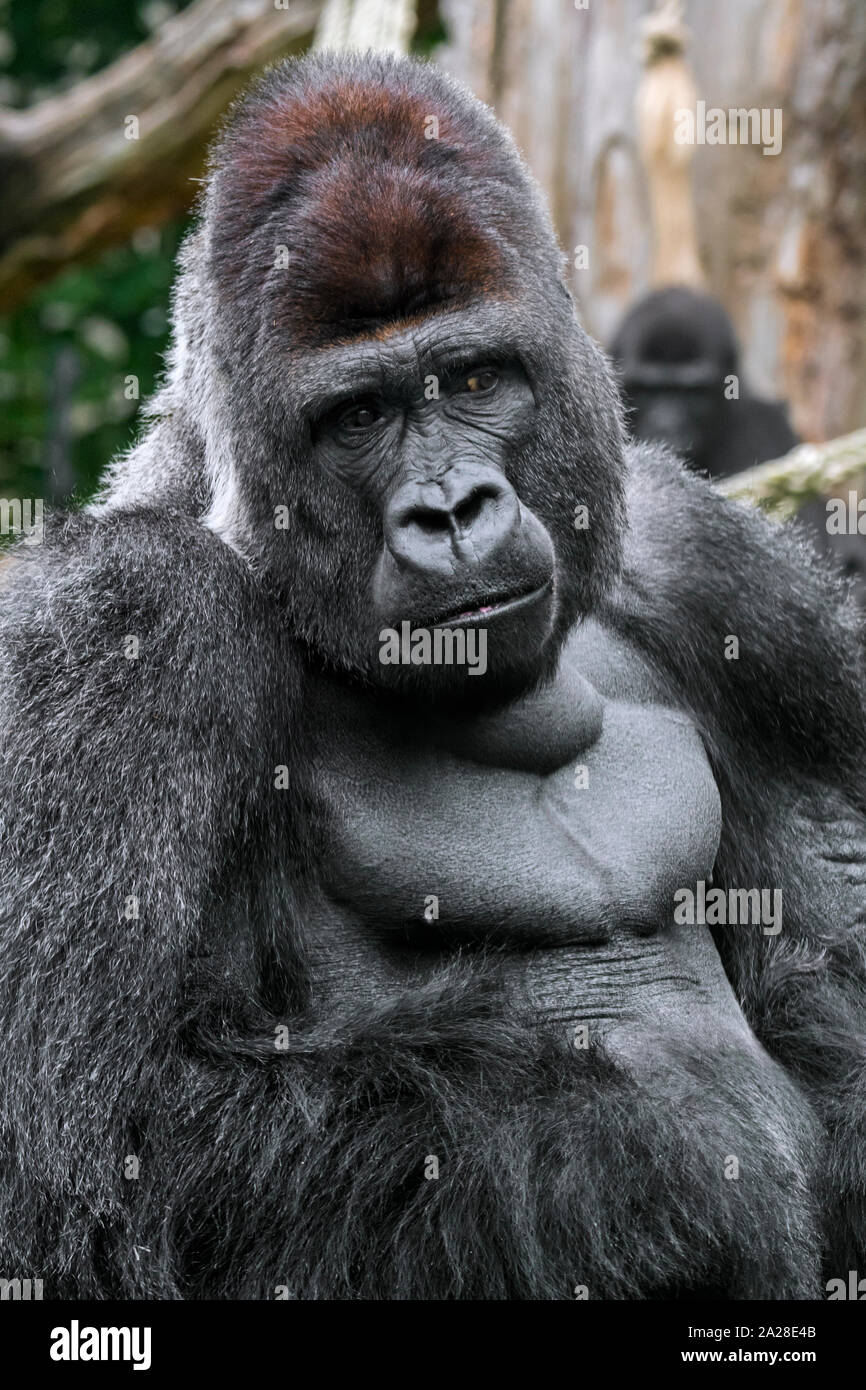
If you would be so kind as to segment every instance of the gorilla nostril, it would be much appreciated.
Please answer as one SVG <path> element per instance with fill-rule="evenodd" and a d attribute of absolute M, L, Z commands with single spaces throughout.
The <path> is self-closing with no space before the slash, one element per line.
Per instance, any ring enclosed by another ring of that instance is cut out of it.
<path fill-rule="evenodd" d="M 449 570 L 457 563 L 478 565 L 488 561 L 498 548 L 507 544 L 521 529 L 521 513 L 516 494 L 506 481 L 497 477 L 469 478 L 464 470 L 463 477 L 451 474 L 433 486 L 410 485 L 401 490 L 386 508 L 384 524 L 386 546 L 399 568 L 418 571 Z"/>
<path fill-rule="evenodd" d="M 414 526 L 427 535 L 434 538 L 450 532 L 449 512 L 430 508 L 416 507 L 408 510 L 403 519 L 403 525 L 407 528 Z"/>
<path fill-rule="evenodd" d="M 458 530 L 463 531 L 470 529 L 479 518 L 488 501 L 495 502 L 499 494 L 498 490 L 491 486 L 477 486 L 466 499 L 454 507 L 452 515 Z"/>
<path fill-rule="evenodd" d="M 439 508 L 419 505 L 408 507 L 398 522 L 405 530 L 414 527 L 430 538 L 436 539 L 451 532 L 466 533 L 477 523 L 489 502 L 494 502 L 500 497 L 500 490 L 492 485 L 480 485 L 475 487 L 464 497 L 450 507 Z"/>

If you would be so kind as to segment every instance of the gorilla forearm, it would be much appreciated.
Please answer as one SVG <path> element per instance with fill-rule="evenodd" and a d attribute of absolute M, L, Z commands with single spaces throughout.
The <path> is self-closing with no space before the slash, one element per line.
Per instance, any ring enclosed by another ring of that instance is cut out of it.
<path fill-rule="evenodd" d="M 751 813 L 742 807 L 740 824 L 732 814 L 720 851 L 719 881 L 759 882 L 771 883 L 782 891 L 783 925 L 779 937 L 767 938 L 734 928 L 716 930 L 717 944 L 745 1012 L 762 1043 L 796 1078 L 824 1123 L 830 1141 L 825 1160 L 830 1255 L 828 1267 L 846 1269 L 866 1259 L 866 929 L 866 821 L 831 786 L 804 783 L 798 796 L 777 781 L 763 787 L 760 836 L 753 831 Z"/>
<path fill-rule="evenodd" d="M 96 1287 L 94 1242 L 123 1218 L 123 1159 L 148 1138 L 176 1061 L 179 1035 L 201 999 L 221 998 L 226 1011 L 261 991 L 266 955 L 255 888 L 269 847 L 256 790 L 273 785 L 270 744 L 260 730 L 277 725 L 257 668 L 263 637 L 245 604 L 246 582 L 234 556 L 192 521 L 142 513 L 99 524 L 84 517 L 54 519 L 42 548 L 19 551 L 6 574 L 0 672 L 4 729 L 0 799 L 4 851 L 0 861 L 0 1005 L 4 1034 L 0 1087 L 4 1135 L 14 1135 L 16 1165 L 0 1187 L 0 1243 L 6 1268 L 34 1267 L 74 1268 L 81 1293 Z M 239 853 L 252 870 L 250 884 L 235 872 Z M 138 656 L 127 660 L 129 635 L 139 639 Z M 295 949 L 286 932 L 283 955 Z M 269 804 L 269 825 L 280 808 Z"/>

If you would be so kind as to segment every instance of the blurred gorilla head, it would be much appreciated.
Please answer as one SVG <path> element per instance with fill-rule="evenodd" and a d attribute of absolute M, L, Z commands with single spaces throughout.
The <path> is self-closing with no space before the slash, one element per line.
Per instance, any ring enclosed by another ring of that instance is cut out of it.
<path fill-rule="evenodd" d="M 739 351 L 733 325 L 721 304 L 712 297 L 682 286 L 655 291 L 640 299 L 626 315 L 609 349 L 619 371 L 634 436 L 650 442 L 667 443 L 696 468 L 709 470 L 714 437 L 725 430 L 725 378 L 738 371 Z"/>

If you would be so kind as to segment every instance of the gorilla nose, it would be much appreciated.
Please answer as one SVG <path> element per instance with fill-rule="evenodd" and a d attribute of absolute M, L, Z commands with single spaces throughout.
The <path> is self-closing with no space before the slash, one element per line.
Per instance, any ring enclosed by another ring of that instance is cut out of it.
<path fill-rule="evenodd" d="M 455 560 L 476 566 L 491 558 L 496 550 L 513 536 L 520 526 L 520 510 L 516 493 L 504 478 L 453 477 L 446 475 L 443 479 L 400 490 L 388 506 L 385 517 L 385 537 L 388 548 L 400 567 L 426 571 L 452 572 Z"/>

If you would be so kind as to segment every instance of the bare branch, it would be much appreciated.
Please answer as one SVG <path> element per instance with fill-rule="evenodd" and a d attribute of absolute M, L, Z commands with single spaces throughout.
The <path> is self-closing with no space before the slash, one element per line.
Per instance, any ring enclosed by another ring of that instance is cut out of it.
<path fill-rule="evenodd" d="M 280 56 L 303 48 L 312 40 L 322 0 L 270 0 L 198 0 L 163 25 L 155 36 L 72 89 L 23 111 L 0 110 L 0 164 L 5 194 L 0 215 L 0 311 L 7 311 L 67 265 L 126 239 L 137 226 L 157 225 L 184 212 L 194 198 L 207 141 L 225 108 L 254 72 Z M 139 138 L 130 138 L 129 116 L 137 118 Z"/>
<path fill-rule="evenodd" d="M 862 429 L 819 445 L 807 443 L 799 446 L 780 459 L 772 460 L 723 480 L 717 484 L 727 495 L 752 501 L 781 518 L 791 517 L 802 504 L 813 498 L 834 493 L 838 487 L 855 482 L 866 472 L 866 429 Z"/>

